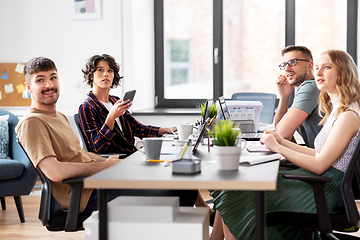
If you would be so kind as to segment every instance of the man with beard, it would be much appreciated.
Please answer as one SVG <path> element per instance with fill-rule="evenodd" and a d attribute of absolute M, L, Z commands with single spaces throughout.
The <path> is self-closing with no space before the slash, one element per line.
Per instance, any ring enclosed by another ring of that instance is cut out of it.
<path fill-rule="evenodd" d="M 30 60 L 24 68 L 24 74 L 26 79 L 25 86 L 27 90 L 31 93 L 31 106 L 19 122 L 15 129 L 20 141 L 30 158 L 34 166 L 40 168 L 49 179 L 52 187 L 52 194 L 59 204 L 55 203 L 55 207 L 51 206 L 51 212 L 56 211 L 60 208 L 65 211 L 68 209 L 71 191 L 70 185 L 62 183 L 62 180 L 77 177 L 86 177 L 107 168 L 120 161 L 118 155 L 104 158 L 94 153 L 83 150 L 75 133 L 69 123 L 65 115 L 56 110 L 56 104 L 59 97 L 59 79 L 55 64 L 51 59 L 43 57 L 38 57 Z M 119 196 L 179 196 L 183 206 L 193 206 L 196 200 L 197 192 L 182 190 L 151 190 L 115 189 L 109 189 L 107 192 L 107 200 L 109 201 Z M 97 209 L 97 193 L 91 189 L 82 189 L 80 208 L 80 212 L 85 212 L 88 216 L 93 211 Z"/>
<path fill-rule="evenodd" d="M 27 90 L 31 93 L 31 106 L 19 122 L 15 129 L 19 137 L 19 140 L 29 156 L 34 166 L 40 168 L 49 179 L 52 187 L 52 194 L 59 204 L 62 210 L 67 210 L 69 205 L 71 189 L 69 185 L 61 183 L 64 179 L 89 176 L 120 161 L 118 156 L 113 156 L 106 159 L 101 157 L 96 154 L 84 151 L 81 147 L 77 137 L 75 133 L 72 129 L 65 115 L 56 110 L 56 103 L 59 97 L 59 79 L 56 66 L 52 60 L 42 57 L 38 57 L 30 60 L 24 68 L 24 74 L 26 79 L 25 86 Z M 92 193 L 92 189 L 83 189 L 80 206 L 80 212 L 85 209 Z"/>
<path fill-rule="evenodd" d="M 291 140 L 296 129 L 302 137 L 305 143 L 309 147 L 314 147 L 314 140 L 321 128 L 318 124 L 321 119 L 318 112 L 318 101 L 319 91 L 316 86 L 313 73 L 313 58 L 310 50 L 303 46 L 288 46 L 281 51 L 282 58 L 282 62 L 278 67 L 284 72 L 278 78 L 276 83 L 277 83 L 280 99 L 279 104 L 274 119 L 275 127 L 276 131 L 285 138 Z M 288 109 L 290 98 L 295 87 L 295 94 L 294 101 L 290 109 Z"/>

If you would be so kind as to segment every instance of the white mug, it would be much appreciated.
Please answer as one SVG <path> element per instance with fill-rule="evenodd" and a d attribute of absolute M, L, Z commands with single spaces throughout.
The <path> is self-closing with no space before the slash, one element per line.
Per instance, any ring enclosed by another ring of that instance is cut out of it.
<path fill-rule="evenodd" d="M 179 124 L 175 127 L 177 127 L 177 133 L 174 132 L 172 127 L 171 130 L 173 134 L 178 134 L 179 136 L 179 140 L 187 140 L 192 133 L 193 129 L 193 125 L 191 124 Z"/>

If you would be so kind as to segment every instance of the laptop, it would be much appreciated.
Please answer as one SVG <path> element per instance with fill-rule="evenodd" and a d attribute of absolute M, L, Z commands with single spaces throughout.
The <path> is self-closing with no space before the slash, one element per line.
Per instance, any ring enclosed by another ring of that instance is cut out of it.
<path fill-rule="evenodd" d="M 240 124 L 240 128 L 242 132 L 241 137 L 241 138 L 246 140 L 247 141 L 259 141 L 262 136 L 264 133 L 255 132 L 254 127 L 254 122 L 251 120 L 233 120 L 234 124 Z M 221 110 L 222 118 L 223 119 L 225 120 L 230 119 L 230 114 L 224 97 L 222 96 L 218 98 L 220 110 Z"/>
<path fill-rule="evenodd" d="M 202 118 L 203 118 L 202 120 L 202 124 L 204 124 L 206 120 L 210 117 L 210 110 L 213 103 L 213 100 L 211 99 L 207 99 L 206 102 L 205 108 Z"/>
<path fill-rule="evenodd" d="M 197 138 L 196 142 L 193 147 L 192 152 L 194 153 L 196 152 L 199 145 L 205 133 L 207 128 L 211 123 L 211 119 L 209 118 L 207 118 L 201 126 L 198 138 Z"/>

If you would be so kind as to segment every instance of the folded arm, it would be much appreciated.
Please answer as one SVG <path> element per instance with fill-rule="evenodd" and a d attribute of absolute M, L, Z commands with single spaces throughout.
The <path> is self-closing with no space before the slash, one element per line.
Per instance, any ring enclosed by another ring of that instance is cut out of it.
<path fill-rule="evenodd" d="M 350 110 L 341 114 L 334 123 L 330 133 L 321 151 L 318 155 L 311 155 L 301 152 L 296 151 L 297 149 L 289 147 L 288 141 L 278 142 L 273 134 L 265 134 L 265 136 L 260 140 L 265 143 L 268 148 L 283 155 L 288 160 L 298 166 L 308 170 L 317 174 L 321 174 L 327 170 L 341 155 L 348 145 L 350 141 L 358 132 L 360 124 L 360 120 L 358 115 Z"/>
<path fill-rule="evenodd" d="M 38 166 L 44 173 L 49 179 L 55 182 L 60 182 L 65 179 L 73 178 L 78 177 L 85 177 L 90 176 L 106 168 L 107 168 L 120 161 L 118 158 L 112 156 L 105 160 L 106 161 L 98 162 L 79 163 L 71 162 L 59 162 L 54 156 L 50 156 L 45 158 L 39 162 Z"/>

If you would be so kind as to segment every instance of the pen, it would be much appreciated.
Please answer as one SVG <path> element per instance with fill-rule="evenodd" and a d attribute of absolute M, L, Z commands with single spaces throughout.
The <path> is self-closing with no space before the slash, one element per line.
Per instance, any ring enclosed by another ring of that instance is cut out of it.
<path fill-rule="evenodd" d="M 214 120 L 216 116 L 214 116 L 208 124 L 209 127 L 213 121 Z"/>
<path fill-rule="evenodd" d="M 265 132 L 266 135 L 270 130 L 269 126 L 268 128 Z"/>
<path fill-rule="evenodd" d="M 155 159 L 149 159 L 148 162 L 167 162 L 171 163 L 172 161 L 159 160 Z"/>

